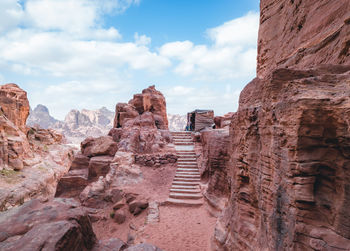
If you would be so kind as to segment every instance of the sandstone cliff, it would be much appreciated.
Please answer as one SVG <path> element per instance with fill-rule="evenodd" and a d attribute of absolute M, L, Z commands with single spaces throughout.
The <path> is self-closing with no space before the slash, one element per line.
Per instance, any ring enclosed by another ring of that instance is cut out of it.
<path fill-rule="evenodd" d="M 241 94 L 238 112 L 234 114 L 230 125 L 229 162 L 227 171 L 230 181 L 231 194 L 226 207 L 217 223 L 214 239 L 214 248 L 221 250 L 350 250 L 350 192 L 349 149 L 350 137 L 348 116 L 350 112 L 350 66 L 349 45 L 349 23 L 350 3 L 346 1 L 285 1 L 261 0 L 261 25 L 259 33 L 258 77 L 248 84 Z"/>
<path fill-rule="evenodd" d="M 29 112 L 29 102 L 24 91 L 14 84 L 0 85 L 0 186 L 0 211 L 13 207 L 33 198 L 40 198 L 45 199 L 53 197 L 58 180 L 65 173 L 69 167 L 73 153 L 70 147 L 63 145 L 63 137 L 52 130 L 26 127 L 26 122 Z"/>
<path fill-rule="evenodd" d="M 288 1 L 270 0 L 262 0 L 260 4 L 261 13 L 260 18 L 260 24 L 258 44 L 258 56 L 257 75 L 261 78 L 265 77 L 273 70 L 278 67 L 292 67 L 296 69 L 303 69 L 323 64 L 350 64 L 350 2 L 345 0 L 336 1 L 326 0 L 292 0 Z"/>

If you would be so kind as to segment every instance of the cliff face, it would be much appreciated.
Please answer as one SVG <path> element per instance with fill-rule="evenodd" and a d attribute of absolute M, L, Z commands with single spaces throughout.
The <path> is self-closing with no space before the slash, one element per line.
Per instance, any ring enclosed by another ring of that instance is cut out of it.
<path fill-rule="evenodd" d="M 261 0 L 261 25 L 259 33 L 258 77 L 248 84 L 241 94 L 238 112 L 233 116 L 230 126 L 229 160 L 227 173 L 229 177 L 231 194 L 226 207 L 217 223 L 214 239 L 214 247 L 220 250 L 350 250 L 350 168 L 350 134 L 349 130 L 350 98 L 350 84 L 349 25 L 350 3 L 346 1 L 283 1 Z"/>
<path fill-rule="evenodd" d="M 262 0 L 260 4 L 261 12 L 258 45 L 258 58 L 257 73 L 260 78 L 266 77 L 272 70 L 278 67 L 291 67 L 299 69 L 307 68 L 321 64 L 350 64 L 350 2 L 345 0 L 336 1 L 326 0 L 291 0 L 287 1 L 271 0 Z"/>

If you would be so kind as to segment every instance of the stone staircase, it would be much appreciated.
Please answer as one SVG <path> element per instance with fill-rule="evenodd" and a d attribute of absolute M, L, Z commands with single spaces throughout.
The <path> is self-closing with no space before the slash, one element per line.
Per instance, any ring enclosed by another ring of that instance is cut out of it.
<path fill-rule="evenodd" d="M 194 146 L 191 134 L 191 132 L 172 132 L 172 134 L 178 158 L 177 165 L 176 175 L 175 175 L 167 202 L 171 204 L 181 205 L 186 206 L 199 206 L 203 204 L 203 200 L 199 184 L 200 184 L 200 175 L 197 163 L 196 155 L 194 150 Z"/>

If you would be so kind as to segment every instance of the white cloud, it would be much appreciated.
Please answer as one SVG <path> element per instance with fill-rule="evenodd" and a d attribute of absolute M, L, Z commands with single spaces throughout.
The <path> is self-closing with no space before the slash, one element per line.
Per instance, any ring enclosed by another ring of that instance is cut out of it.
<path fill-rule="evenodd" d="M 213 42 L 212 46 L 202 45 L 195 45 L 189 41 L 178 41 L 165 44 L 159 49 L 160 54 L 178 61 L 176 66 L 174 72 L 183 76 L 190 76 L 198 80 L 205 80 L 209 81 L 218 80 L 224 80 L 241 78 L 249 76 L 254 76 L 256 64 L 256 49 L 259 21 L 259 15 L 256 13 L 249 13 L 243 17 L 232 20 L 222 25 L 208 30 L 207 33 Z"/>
<path fill-rule="evenodd" d="M 136 32 L 134 35 L 135 42 L 137 45 L 146 46 L 150 44 L 151 42 L 151 38 L 146 36 L 147 35 L 140 35 Z"/>
<path fill-rule="evenodd" d="M 247 46 L 256 46 L 257 42 L 257 38 L 259 23 L 259 16 L 257 13 L 249 12 L 248 14 L 242 17 L 226 22 L 222 25 L 208 30 L 207 33 L 211 39 L 215 42 L 215 46 L 219 47 L 220 46 L 230 46 L 234 45 L 246 47 Z"/>
<path fill-rule="evenodd" d="M 23 11 L 21 6 L 18 2 L 18 0 L 1 0 L 0 3 L 0 33 L 1 33 L 17 26 L 20 22 L 23 16 Z"/>

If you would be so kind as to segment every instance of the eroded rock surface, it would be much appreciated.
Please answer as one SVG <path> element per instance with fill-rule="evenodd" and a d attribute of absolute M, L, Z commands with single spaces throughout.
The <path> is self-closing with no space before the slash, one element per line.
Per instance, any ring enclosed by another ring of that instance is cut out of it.
<path fill-rule="evenodd" d="M 350 142 L 349 125 L 350 103 L 349 94 L 350 66 L 326 66 L 305 71 L 285 69 L 276 70 L 264 80 L 254 79 L 241 93 L 239 110 L 235 115 L 230 128 L 231 145 L 229 151 L 231 156 L 230 165 L 231 194 L 228 206 L 217 225 L 216 240 L 217 244 L 230 250 L 253 250 L 257 248 L 271 250 L 346 250 L 350 248 L 350 203 L 350 192 L 348 188 L 350 183 L 350 159 L 349 150 Z"/>
<path fill-rule="evenodd" d="M 266 77 L 273 70 L 280 67 L 292 67 L 298 69 L 303 69 L 312 67 L 322 64 L 350 64 L 350 1 L 314 0 L 305 1 L 301 0 L 282 1 L 276 0 L 262 0 L 260 3 L 261 14 L 258 44 L 258 58 L 257 73 L 260 78 Z"/>

